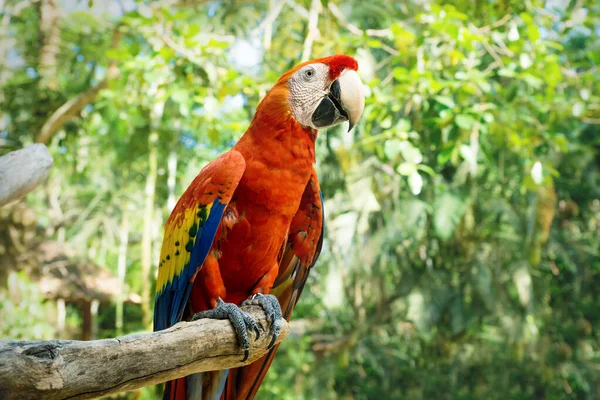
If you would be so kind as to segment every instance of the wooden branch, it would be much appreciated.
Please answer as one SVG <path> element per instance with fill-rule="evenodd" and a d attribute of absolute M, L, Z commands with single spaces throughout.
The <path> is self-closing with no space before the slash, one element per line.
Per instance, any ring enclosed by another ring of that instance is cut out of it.
<path fill-rule="evenodd" d="M 41 144 L 34 144 L 19 150 L 14 151 L 0 157 L 0 207 L 24 196 L 40 184 L 48 175 L 53 163 L 53 159 L 45 145 Z"/>
<path fill-rule="evenodd" d="M 107 79 L 101 80 L 101 82 L 82 93 L 69 100 L 57 109 L 45 122 L 36 138 L 36 142 L 39 143 L 47 144 L 53 136 L 64 124 L 66 122 L 80 113 L 82 109 L 96 98 L 100 90 L 104 89 L 107 85 Z"/>
<path fill-rule="evenodd" d="M 292 0 L 284 0 L 285 4 L 292 8 L 299 15 L 306 19 L 309 19 L 310 15 L 308 10 L 294 1 Z"/>
<path fill-rule="evenodd" d="M 384 29 L 369 29 L 363 30 L 348 21 L 339 8 L 333 2 L 329 2 L 327 6 L 333 16 L 337 19 L 338 23 L 352 33 L 360 36 L 364 35 L 372 37 L 392 38 L 392 33 L 390 28 Z"/>
<path fill-rule="evenodd" d="M 175 8 L 198 7 L 204 5 L 210 1 L 211 0 L 183 0 L 181 1 L 169 1 L 164 4 L 161 4 L 161 2 L 156 3 L 156 7 L 162 6 L 166 5 L 167 6 Z"/>
<path fill-rule="evenodd" d="M 321 0 L 312 0 L 311 3 L 309 14 L 307 33 L 303 46 L 302 61 L 308 61 L 310 58 L 314 41 L 320 37 L 320 33 L 318 27 L 318 23 L 319 15 L 322 9 Z"/>
<path fill-rule="evenodd" d="M 164 43 L 166 45 L 180 54 L 184 58 L 192 63 L 201 67 L 205 67 L 204 61 L 194 54 L 194 50 L 186 48 L 186 47 L 175 42 L 168 34 L 164 33 L 159 36 L 159 37 Z M 202 35 L 202 36 L 209 39 L 213 39 L 231 44 L 235 41 L 235 37 L 232 35 L 226 35 L 206 34 Z"/>
<path fill-rule="evenodd" d="M 264 19 L 256 28 L 251 31 L 250 36 L 257 36 L 260 31 L 264 30 L 267 25 L 272 25 L 279 15 L 282 9 L 283 4 L 282 0 L 271 7 L 268 13 Z"/>
<path fill-rule="evenodd" d="M 260 338 L 255 341 L 252 333 L 249 359 L 242 363 L 243 353 L 238 346 L 237 339 L 229 321 L 225 320 L 202 320 L 191 322 L 183 322 L 163 331 L 125 336 L 120 338 L 89 341 L 0 341 L 0 398 L 5 400 L 18 399 L 89 399 L 137 389 L 199 372 L 240 367 L 251 363 L 266 354 L 270 339 L 269 326 L 262 308 L 258 306 L 244 306 L 243 308 L 261 327 Z M 278 343 L 289 334 L 289 325 L 284 320 Z"/>
<path fill-rule="evenodd" d="M 478 27 L 474 27 L 478 32 L 482 34 L 487 33 L 493 30 L 506 24 L 512 19 L 512 15 L 508 14 L 491 24 L 486 26 Z"/>

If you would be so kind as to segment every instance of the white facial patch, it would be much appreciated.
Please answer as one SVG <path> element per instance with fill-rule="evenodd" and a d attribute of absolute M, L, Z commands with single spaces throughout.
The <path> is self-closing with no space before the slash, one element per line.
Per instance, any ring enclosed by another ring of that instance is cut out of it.
<path fill-rule="evenodd" d="M 304 66 L 300 69 L 289 79 L 288 84 L 290 92 L 290 100 L 294 117 L 301 125 L 317 129 L 312 123 L 312 114 L 318 106 L 323 97 L 327 96 L 329 88 L 329 67 L 321 63 L 317 63 Z"/>

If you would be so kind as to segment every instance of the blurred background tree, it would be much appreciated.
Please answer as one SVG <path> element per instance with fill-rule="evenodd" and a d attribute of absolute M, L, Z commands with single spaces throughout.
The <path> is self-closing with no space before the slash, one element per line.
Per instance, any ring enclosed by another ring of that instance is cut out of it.
<path fill-rule="evenodd" d="M 151 318 L 152 296 L 163 223 L 176 200 L 202 166 L 233 144 L 249 123 L 257 103 L 282 72 L 302 60 L 340 52 L 357 57 L 369 95 L 361 123 L 349 134 L 338 128 L 319 134 L 318 168 L 326 202 L 327 219 L 325 247 L 294 315 L 293 335 L 284 342 L 260 392 L 259 399 L 411 399 L 434 398 L 473 399 L 594 399 L 600 397 L 600 19 L 600 4 L 585 0 L 405 1 L 270 0 L 262 2 L 171 0 L 158 1 L 6 0 L 0 3 L 0 154 L 36 141 L 47 143 L 56 161 L 48 183 L 0 215 L 0 256 L 4 270 L 0 298 L 0 335 L 4 338 L 49 338 L 58 330 L 53 304 L 24 272 L 19 257 L 35 251 L 13 211 L 25 207 L 37 216 L 36 237 L 58 242 L 113 273 L 119 283 L 114 301 L 98 309 L 96 336 L 105 337 L 148 329 Z M 86 318 L 81 310 L 67 303 L 63 338 Z M 133 294 L 141 295 L 141 304 L 125 301 Z M 141 394 L 143 398 L 159 398 L 150 388 Z"/>

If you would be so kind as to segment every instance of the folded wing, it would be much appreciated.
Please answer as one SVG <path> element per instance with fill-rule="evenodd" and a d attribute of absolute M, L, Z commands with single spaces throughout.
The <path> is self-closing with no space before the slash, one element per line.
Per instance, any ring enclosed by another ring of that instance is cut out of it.
<path fill-rule="evenodd" d="M 199 174 L 181 197 L 165 225 L 156 289 L 154 316 L 154 331 L 165 329 L 179 322 L 185 309 L 195 277 L 211 248 L 219 227 L 225 208 L 228 204 L 245 170 L 245 160 L 239 152 L 231 150 L 208 164 Z"/>

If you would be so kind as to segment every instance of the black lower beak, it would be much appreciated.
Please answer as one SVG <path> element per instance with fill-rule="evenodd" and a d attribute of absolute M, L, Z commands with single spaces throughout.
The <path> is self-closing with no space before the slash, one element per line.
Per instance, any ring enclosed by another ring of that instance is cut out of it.
<path fill-rule="evenodd" d="M 340 100 L 341 94 L 339 82 L 336 79 L 331 86 L 329 94 L 322 99 L 312 116 L 312 122 L 315 127 L 326 127 L 334 125 L 344 121 L 348 121 L 349 119 L 348 115 L 342 106 Z M 349 129 L 353 129 L 351 125 Z"/>

